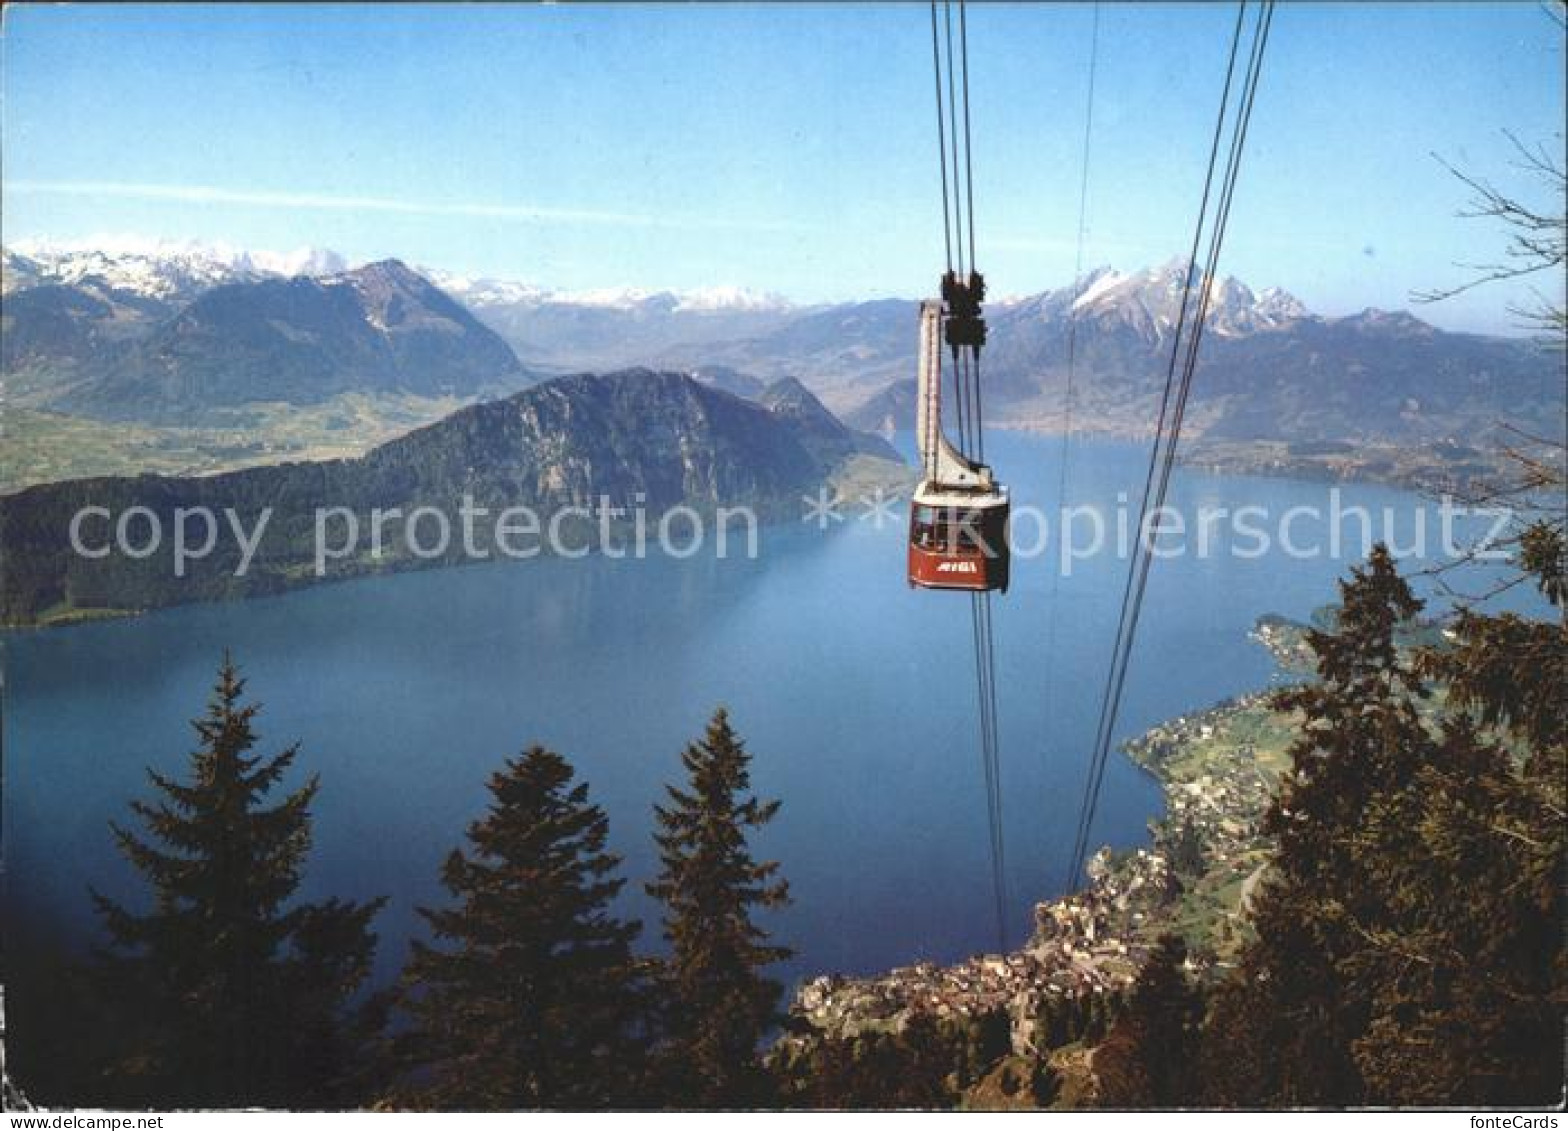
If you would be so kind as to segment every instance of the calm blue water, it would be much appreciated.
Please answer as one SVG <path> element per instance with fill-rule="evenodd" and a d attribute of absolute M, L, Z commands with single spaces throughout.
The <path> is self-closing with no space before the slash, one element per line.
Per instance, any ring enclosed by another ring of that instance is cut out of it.
<path fill-rule="evenodd" d="M 502 759 L 537 741 L 568 754 L 611 817 L 614 847 L 626 857 L 626 909 L 653 924 L 657 914 L 640 891 L 654 870 L 649 811 L 715 705 L 726 704 L 753 754 L 755 787 L 785 804 L 757 849 L 782 861 L 796 903 L 771 921 L 780 939 L 800 950 L 785 976 L 830 970 L 866 972 L 922 958 L 951 960 L 994 945 L 967 597 L 910 591 L 903 582 L 903 527 L 850 520 L 826 534 L 805 526 L 764 530 L 760 559 L 542 561 L 493 564 L 326 586 L 273 599 L 176 609 L 137 619 L 6 638 L 4 838 L 8 915 L 27 914 L 84 941 L 92 927 L 84 887 L 134 895 L 135 879 L 114 851 L 105 823 L 147 790 L 143 767 L 180 773 L 222 649 L 232 649 L 262 710 L 263 750 L 301 739 L 300 771 L 322 775 L 307 894 L 392 895 L 379 923 L 383 975 L 402 963 L 416 903 L 438 901 L 437 864 L 487 802 L 483 781 Z M 1126 563 L 1102 555 L 1059 582 L 1052 606 L 1052 558 L 1015 564 L 1012 592 L 996 598 L 995 619 L 1012 936 L 1027 934 L 1031 903 L 1060 890 Z M 1156 562 L 1119 730 L 1127 737 L 1162 719 L 1268 683 L 1273 665 L 1244 634 L 1262 612 L 1304 617 L 1331 598 L 1346 561 L 1217 556 Z M 1172 500 L 1184 506 L 1326 506 L 1327 487 L 1288 481 L 1180 474 Z M 1118 492 L 1139 492 L 1147 453 L 1141 446 L 1081 442 L 1072 461 L 1072 500 L 1114 507 Z M 1155 784 L 1118 758 L 1108 767 L 1097 842 L 1137 844 L 1162 804 Z M 990 460 L 1013 484 L 1015 507 L 1053 501 L 1059 440 L 1004 434 L 991 443 Z M 1346 488 L 1345 503 L 1397 508 L 1404 538 L 1417 498 L 1386 488 Z M 1056 660 L 1046 653 L 1054 607 Z"/>

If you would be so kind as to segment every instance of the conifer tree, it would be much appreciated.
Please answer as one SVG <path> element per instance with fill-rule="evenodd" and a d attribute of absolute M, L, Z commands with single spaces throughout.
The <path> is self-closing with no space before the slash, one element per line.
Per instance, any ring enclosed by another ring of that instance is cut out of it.
<path fill-rule="evenodd" d="M 1492 531 L 1480 545 L 1513 547 L 1520 573 L 1512 582 L 1530 580 L 1558 613 L 1554 620 L 1483 611 L 1464 598 L 1449 632 L 1453 647 L 1424 651 L 1422 671 L 1445 685 L 1450 709 L 1437 759 L 1423 778 L 1428 803 L 1414 812 L 1431 853 L 1424 884 L 1408 883 L 1396 895 L 1399 927 L 1380 940 L 1382 951 L 1401 950 L 1399 979 L 1359 1049 L 1365 1075 L 1374 1094 L 1410 1095 L 1413 1103 L 1561 1103 L 1564 1081 L 1562 1037 L 1568 998 L 1564 870 L 1568 857 L 1568 591 L 1568 522 L 1562 505 L 1568 470 L 1561 432 L 1535 435 L 1503 421 L 1501 452 L 1512 469 L 1500 481 L 1472 486 L 1467 503 L 1511 514 L 1512 533 L 1496 543 Z M 1466 215 L 1499 223 L 1508 240 L 1506 263 L 1475 269 L 1470 281 L 1418 297 L 1432 301 L 1498 280 L 1561 269 L 1567 249 L 1563 163 L 1544 145 L 1529 145 L 1508 132 L 1520 170 L 1548 189 L 1547 204 L 1537 206 L 1473 173 L 1448 167 L 1472 192 Z M 1542 301 L 1510 312 L 1549 332 L 1542 345 L 1560 350 L 1568 313 L 1561 301 Z M 1559 36 L 1564 22 L 1560 3 L 1546 10 Z"/>
<path fill-rule="evenodd" d="M 1568 957 L 1562 930 L 1568 911 L 1562 879 L 1568 858 L 1568 711 L 1562 691 L 1568 679 L 1568 623 L 1562 618 L 1563 541 L 1559 532 L 1537 524 L 1521 539 L 1519 565 L 1560 613 L 1554 622 L 1461 607 L 1452 625 L 1450 646 L 1424 650 L 1418 666 L 1446 687 L 1449 708 L 1438 744 L 1408 798 L 1388 804 L 1371 827 L 1411 831 L 1420 855 L 1404 859 L 1392 854 L 1383 874 L 1387 915 L 1351 974 L 1376 998 L 1374 1019 L 1357 1046 L 1357 1058 L 1370 1095 L 1409 1103 L 1510 1105 L 1559 1102 L 1564 1082 L 1561 1039 L 1568 1006 Z"/>
<path fill-rule="evenodd" d="M 293 904 L 310 843 L 310 807 L 320 784 L 314 776 L 270 806 L 265 803 L 298 758 L 297 744 L 269 758 L 251 754 L 258 704 L 241 704 L 245 684 L 226 655 L 206 715 L 193 721 L 199 742 L 186 782 L 148 770 L 158 799 L 130 803 L 146 834 L 111 825 L 120 849 L 153 890 L 151 909 L 141 914 L 97 892 L 92 893 L 112 946 L 99 956 L 98 981 L 119 1010 L 128 1045 L 108 1070 L 110 1091 L 127 1102 L 167 1107 L 340 1106 L 358 1102 L 349 1085 L 372 1015 L 348 1009 L 350 1000 L 369 974 L 375 941 L 368 924 L 384 902 Z"/>
<path fill-rule="evenodd" d="M 1410 663 L 1395 652 L 1390 625 L 1419 607 L 1382 552 L 1347 585 L 1338 630 L 1314 635 L 1321 682 L 1281 697 L 1306 717 L 1291 769 L 1267 823 L 1280 845 L 1254 914 L 1258 940 L 1244 954 L 1239 977 L 1219 991 L 1207 1025 L 1205 1071 L 1210 1100 L 1239 1104 L 1536 1104 L 1556 1099 L 1562 1086 L 1561 1035 L 1565 1009 L 1563 767 L 1562 717 L 1549 684 L 1560 678 L 1565 649 L 1560 627 L 1466 611 L 1457 621 L 1456 646 Z M 1449 689 L 1448 710 L 1438 724 L 1427 728 L 1414 711 L 1417 671 L 1442 677 Z"/>
<path fill-rule="evenodd" d="M 1415 787 L 1369 815 L 1369 832 L 1382 844 L 1384 912 L 1363 925 L 1363 945 L 1342 965 L 1343 992 L 1370 1002 L 1370 1021 L 1353 1048 L 1369 1102 L 1435 1105 L 1480 1104 L 1513 1106 L 1560 1102 L 1563 1088 L 1562 1029 L 1568 1005 L 1565 983 L 1562 807 L 1560 795 L 1550 800 L 1507 750 L 1480 733 L 1472 721 L 1461 714 L 1446 720 L 1441 739 Z"/>
<path fill-rule="evenodd" d="M 778 1102 L 783 1106 L 812 1109 L 941 1109 L 953 1107 L 958 1097 L 953 1085 L 956 1064 L 961 1060 L 966 1037 L 951 1024 L 944 1026 L 927 1013 L 916 1013 L 907 1019 L 900 1030 L 889 1033 L 870 1031 L 851 1037 L 830 1037 L 814 1031 L 783 1044 L 772 1054 L 770 1067 L 777 1083 Z"/>
<path fill-rule="evenodd" d="M 684 789 L 667 785 L 668 805 L 655 806 L 661 873 L 647 891 L 665 905 L 664 935 L 671 948 L 663 969 L 672 1036 L 666 1068 L 683 1102 L 723 1106 L 759 1105 L 768 1099 L 768 1078 L 759 1061 L 758 1044 L 777 1020 L 781 984 L 762 973 L 768 966 L 790 956 L 790 949 L 770 943 L 768 934 L 752 919 L 754 910 L 778 908 L 788 903 L 788 888 L 776 862 L 756 862 L 747 841 L 748 832 L 762 827 L 777 813 L 779 801 L 761 801 L 750 792 L 749 756 L 722 707 L 715 713 L 702 740 L 687 747 L 681 757 L 688 778 Z"/>
<path fill-rule="evenodd" d="M 1345 960 L 1361 946 L 1366 922 L 1378 914 L 1377 870 L 1387 865 L 1354 834 L 1363 829 L 1369 804 L 1406 790 L 1432 749 L 1416 708 L 1425 690 L 1396 643 L 1396 630 L 1423 607 L 1398 573 L 1386 548 L 1380 545 L 1341 587 L 1341 605 L 1332 628 L 1310 631 L 1307 639 L 1317 656 L 1318 680 L 1279 694 L 1276 704 L 1303 715 L 1300 733 L 1290 750 L 1292 763 L 1264 825 L 1277 842 L 1277 854 L 1253 910 L 1260 942 L 1249 951 L 1244 969 L 1256 1001 L 1229 1003 L 1233 1009 L 1253 1009 L 1258 1062 L 1234 1078 L 1250 1091 L 1232 1101 L 1301 1104 L 1362 1102 L 1363 1088 L 1352 1046 L 1368 1024 L 1370 1002 L 1340 990 Z"/>
<path fill-rule="evenodd" d="M 1126 1010 L 1113 1026 L 1105 1042 L 1096 1050 L 1094 1064 L 1099 1083 L 1099 1101 L 1103 1106 L 1125 1108 L 1189 1106 L 1197 1102 L 1196 1071 L 1204 1003 L 1201 993 L 1190 982 L 1185 971 L 1186 947 L 1179 935 L 1161 934 L 1141 970 Z"/>
<path fill-rule="evenodd" d="M 1317 680 L 1283 692 L 1275 698 L 1279 709 L 1300 711 L 1304 721 L 1290 752 L 1293 764 L 1264 826 L 1280 843 L 1280 872 L 1299 879 L 1315 878 L 1341 886 L 1351 879 L 1351 847 L 1344 832 L 1357 826 L 1369 799 L 1407 785 L 1429 749 L 1429 737 L 1421 724 L 1416 705 L 1428 695 L 1407 657 L 1400 655 L 1395 632 L 1424 607 L 1399 575 L 1387 548 L 1375 546 L 1366 566 L 1352 569 L 1352 580 L 1340 583 L 1341 603 L 1332 630 L 1309 630 L 1307 640 L 1317 658 Z"/>
<path fill-rule="evenodd" d="M 396 1043 L 413 1074 L 412 1100 L 416 1105 L 473 1110 L 600 1107 L 633 1102 L 640 1086 L 639 1023 L 645 1000 L 642 974 L 630 951 L 641 924 L 618 919 L 609 908 L 626 881 L 615 876 L 621 858 L 606 851 L 608 820 L 562 756 L 536 745 L 490 777 L 491 808 L 468 829 L 469 850 L 453 850 L 442 867 L 442 882 L 456 900 L 452 907 L 419 910 L 444 947 L 415 942 L 405 978 L 405 1002 L 414 1024 Z"/>

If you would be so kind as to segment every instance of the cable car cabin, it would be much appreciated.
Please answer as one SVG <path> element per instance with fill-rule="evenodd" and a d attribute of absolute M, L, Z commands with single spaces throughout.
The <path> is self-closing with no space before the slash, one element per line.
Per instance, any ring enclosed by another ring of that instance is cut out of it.
<path fill-rule="evenodd" d="M 1009 552 L 1007 530 L 1010 504 L 1006 489 L 995 480 L 990 468 L 956 449 L 941 429 L 941 362 L 945 313 L 942 301 L 926 301 L 921 306 L 919 362 L 917 381 L 917 444 L 921 458 L 922 478 L 912 498 L 908 555 L 908 581 L 911 586 L 981 592 L 1006 589 L 1009 581 Z M 977 277 L 973 276 L 975 291 L 981 288 Z"/>
<path fill-rule="evenodd" d="M 935 488 L 929 483 L 922 483 L 912 499 L 908 556 L 908 584 L 924 588 L 975 591 L 1007 590 L 1009 579 L 1008 521 L 1010 504 L 1004 488 L 981 492 L 962 492 Z"/>

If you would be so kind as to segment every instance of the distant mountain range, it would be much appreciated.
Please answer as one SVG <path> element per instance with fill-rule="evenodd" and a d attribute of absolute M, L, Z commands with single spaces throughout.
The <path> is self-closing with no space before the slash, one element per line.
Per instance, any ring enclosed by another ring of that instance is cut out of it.
<path fill-rule="evenodd" d="M 748 504 L 763 517 L 797 513 L 801 496 L 813 494 L 856 455 L 897 462 L 895 451 L 876 437 L 857 435 L 840 423 L 798 383 L 785 382 L 765 390 L 759 402 L 739 398 L 677 373 L 634 370 L 554 379 L 503 399 L 476 404 L 353 459 L 277 465 L 202 477 L 126 476 L 40 485 L 0 499 L 0 549 L 9 567 L 0 576 L 0 619 L 10 625 L 272 592 L 313 581 L 316 508 L 350 508 L 368 532 L 370 509 L 436 507 L 455 525 L 464 495 L 494 515 L 507 507 L 531 506 L 543 520 L 562 507 L 646 507 L 650 524 L 677 503 L 708 513 L 718 506 Z M 191 561 L 187 577 L 175 577 L 167 553 L 138 561 L 119 554 L 95 560 L 71 552 L 70 518 L 88 503 L 116 513 L 144 505 L 171 531 L 177 507 L 233 508 L 250 530 L 265 506 L 275 510 L 247 576 L 234 577 L 240 551 L 234 539 L 222 538 L 211 556 Z M 446 557 L 424 560 L 409 554 L 392 527 L 388 556 L 378 562 L 364 552 L 333 563 L 331 577 L 467 560 L 456 536 Z M 576 543 L 587 544 L 597 520 L 589 516 L 567 531 Z M 476 547 L 496 557 L 488 529 L 476 528 Z"/>
<path fill-rule="evenodd" d="M 347 272 L 332 253 L 305 250 L 286 257 L 197 248 L 51 249 L 28 245 L 6 251 L 3 364 L 12 403 L 101 418 L 163 421 L 258 399 L 310 404 L 345 391 L 401 391 L 478 397 L 508 393 L 549 372 L 645 365 L 680 370 L 747 397 L 782 377 L 794 377 L 858 429 L 905 428 L 912 424 L 916 301 L 892 299 L 810 308 L 734 288 L 682 293 L 627 290 L 570 294 L 525 284 L 416 272 L 393 260 Z M 1563 358 L 1530 341 L 1443 332 L 1403 312 L 1366 311 L 1338 319 L 1316 315 L 1279 288 L 1258 292 L 1230 277 L 1216 283 L 1187 434 L 1225 441 L 1477 442 L 1502 421 L 1556 435 L 1564 413 Z M 989 304 L 990 340 L 984 356 L 988 420 L 1005 426 L 1059 427 L 1071 354 L 1076 428 L 1133 436 L 1151 428 L 1169 356 L 1186 266 L 1175 262 L 1134 273 L 1098 269 L 1071 286 Z"/>
<path fill-rule="evenodd" d="M 170 270 L 137 274 L 111 269 L 75 275 L 75 282 L 41 282 L 15 287 L 6 299 L 0 357 L 13 392 L 23 404 L 97 418 L 152 421 L 188 420 L 208 410 L 253 402 L 318 403 L 343 392 L 400 392 L 431 396 L 470 396 L 517 389 L 531 379 L 509 347 L 460 304 L 395 259 L 325 276 L 261 276 L 218 282 L 192 293 L 171 289 L 190 286 L 196 274 L 181 264 Z"/>
<path fill-rule="evenodd" d="M 94 241 L 58 243 L 22 240 L 3 251 L 3 293 L 43 284 L 75 285 L 84 284 L 178 304 L 185 302 L 216 285 L 262 278 L 336 274 L 349 266 L 336 251 L 307 247 L 288 252 L 253 251 L 198 241 L 149 240 L 133 237 L 106 238 Z"/>
<path fill-rule="evenodd" d="M 797 318 L 801 310 L 779 297 L 737 288 L 716 288 L 684 292 L 622 289 L 591 291 L 553 291 L 523 284 L 473 279 L 430 271 L 431 279 L 474 311 L 481 320 L 499 333 L 528 365 L 544 369 L 610 368 L 655 362 L 694 367 L 706 363 L 701 351 L 719 343 L 750 339 L 777 329 Z"/>
<path fill-rule="evenodd" d="M 1255 291 L 1228 277 L 1216 283 L 1188 420 L 1189 434 L 1236 440 L 1322 440 L 1421 443 L 1460 438 L 1472 443 L 1503 421 L 1558 433 L 1564 414 L 1563 357 L 1536 342 L 1443 332 L 1405 313 L 1370 310 L 1338 319 L 1314 315 L 1283 290 Z M 990 339 L 983 356 L 987 419 L 1001 425 L 1053 428 L 1061 426 L 1071 353 L 1075 428 L 1132 436 L 1151 429 L 1170 356 L 1185 266 L 1175 263 L 1133 274 L 1097 271 L 1071 287 L 989 305 Z M 913 427 L 916 303 L 881 301 L 812 312 L 767 335 L 702 351 L 707 361 L 765 377 L 786 372 L 798 374 L 850 424 L 865 429 Z"/>
<path fill-rule="evenodd" d="M 1215 283 L 1188 423 L 1189 436 L 1229 441 L 1332 441 L 1388 444 L 1475 443 L 1496 432 L 1499 421 L 1557 434 L 1564 414 L 1563 356 L 1529 340 L 1444 332 L 1406 313 L 1370 309 L 1344 317 L 1318 316 L 1282 288 L 1255 290 L 1228 276 Z M 863 430 L 913 427 L 916 301 L 892 299 L 814 307 L 744 301 L 710 310 L 673 294 L 621 294 L 615 302 L 589 303 L 536 291 L 517 293 L 491 284 L 463 291 L 478 316 L 531 361 L 549 367 L 576 356 L 610 366 L 642 361 L 720 377 L 733 389 L 794 375 L 846 421 Z M 1071 353 L 1075 428 L 1135 436 L 1151 429 L 1169 359 L 1187 265 L 1177 261 L 1132 273 L 1099 268 L 1071 286 L 989 304 L 990 338 L 984 357 L 988 419 L 1002 425 L 1053 428 L 1061 426 Z"/>
<path fill-rule="evenodd" d="M 623 288 L 582 291 L 551 290 L 525 283 L 474 278 L 423 268 L 419 273 L 502 335 L 531 367 L 554 372 L 623 367 L 657 358 L 676 345 L 749 337 L 784 324 L 798 309 L 780 297 L 730 286 L 680 292 Z M 69 300 L 56 296 L 54 302 L 78 308 L 91 301 L 135 309 L 136 317 L 126 318 L 123 308 L 113 320 L 115 330 L 133 334 L 139 321 L 170 315 L 214 287 L 306 276 L 320 279 L 348 272 L 343 257 L 329 250 L 307 247 L 283 254 L 199 243 L 121 239 L 96 243 L 21 242 L 3 251 L 3 289 L 8 300 L 35 288 L 69 287 Z M 5 364 L 9 374 L 32 362 L 76 361 L 85 343 L 77 342 L 78 350 L 63 356 L 21 350 Z M 34 308 L 44 307 L 43 296 L 35 296 L 19 308 L 18 332 L 36 339 Z M 107 310 L 95 320 L 76 308 L 75 321 L 88 323 L 100 340 L 105 336 L 99 322 L 112 320 Z M 57 311 L 43 308 L 38 314 L 58 321 Z"/>
<path fill-rule="evenodd" d="M 1311 314 L 1295 298 L 1275 288 L 1258 293 L 1228 277 L 1216 283 L 1201 350 L 1190 417 L 1193 432 L 1210 438 L 1365 441 L 1417 444 L 1456 438 L 1473 441 L 1504 418 L 1530 427 L 1560 429 L 1564 410 L 1562 356 L 1536 342 L 1443 332 L 1404 312 L 1367 311 L 1336 319 Z M 1074 356 L 1075 398 L 1080 425 L 1116 431 L 1148 427 L 1167 371 L 1185 267 L 1177 263 L 1125 276 L 1100 271 L 1070 288 L 1001 306 L 994 314 L 986 366 L 993 379 L 990 403 L 1000 420 L 1034 423 L 1054 421 L 1062 404 L 1070 345 Z"/>

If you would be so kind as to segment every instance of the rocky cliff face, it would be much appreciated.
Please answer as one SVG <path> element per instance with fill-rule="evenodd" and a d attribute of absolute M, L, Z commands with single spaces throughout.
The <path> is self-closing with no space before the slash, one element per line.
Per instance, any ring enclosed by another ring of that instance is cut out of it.
<path fill-rule="evenodd" d="M 819 460 L 837 462 L 853 452 L 891 460 L 899 459 L 893 448 L 881 437 L 851 429 L 836 417 L 796 378 L 786 377 L 767 387 L 757 398 L 771 413 L 794 426 L 803 441 Z"/>
<path fill-rule="evenodd" d="M 508 398 L 476 405 L 373 451 L 355 466 L 354 475 L 363 485 L 405 482 L 422 497 L 449 493 L 455 486 L 535 505 L 585 505 L 607 495 L 618 506 L 640 497 L 652 508 L 683 504 L 769 503 L 792 499 L 793 493 L 814 487 L 847 452 L 813 451 L 815 436 L 790 418 L 675 373 L 627 370 L 608 375 L 581 375 L 557 379 Z"/>

